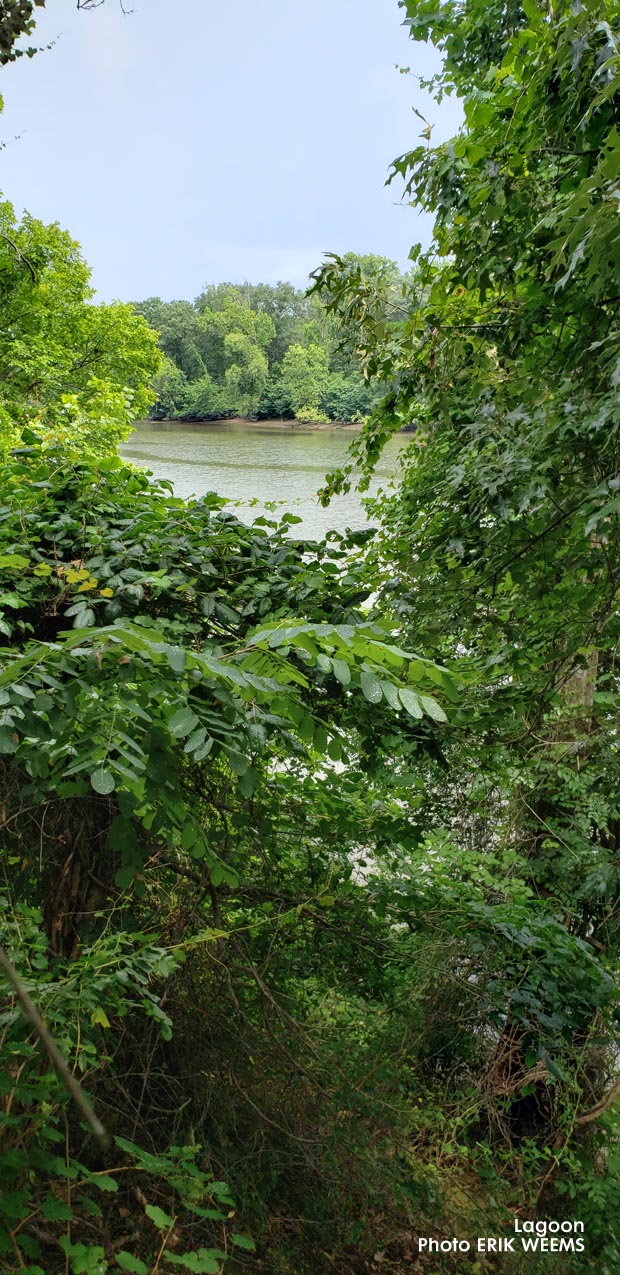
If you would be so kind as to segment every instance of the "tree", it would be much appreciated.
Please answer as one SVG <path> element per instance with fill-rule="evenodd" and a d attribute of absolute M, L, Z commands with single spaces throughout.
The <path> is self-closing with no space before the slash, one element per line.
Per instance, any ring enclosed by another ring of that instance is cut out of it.
<path fill-rule="evenodd" d="M 282 362 L 280 378 L 280 389 L 286 397 L 295 413 L 304 408 L 318 413 L 322 399 L 329 383 L 329 366 L 327 351 L 315 343 L 310 343 L 307 347 L 297 344 L 290 346 Z"/>
<path fill-rule="evenodd" d="M 250 416 L 256 413 L 262 392 L 268 376 L 268 363 L 266 355 L 245 333 L 233 332 L 227 334 L 224 340 L 226 352 L 234 361 L 230 363 L 225 372 L 225 382 L 230 398 L 230 402 L 235 404 L 241 415 Z"/>
<path fill-rule="evenodd" d="M 206 310 L 218 311 L 224 308 L 228 297 L 235 297 L 256 312 L 269 316 L 274 325 L 274 334 L 265 348 L 270 366 L 278 366 L 290 344 L 299 339 L 302 330 L 310 315 L 310 303 L 303 291 L 297 289 L 290 283 L 281 281 L 274 285 L 264 284 L 251 284 L 247 281 L 242 284 L 231 284 L 205 285 L 195 304 L 200 313 Z"/>
<path fill-rule="evenodd" d="M 134 303 L 133 309 L 144 318 L 159 333 L 159 344 L 163 352 L 189 381 L 195 380 L 203 375 L 206 370 L 203 355 L 202 331 L 198 317 L 191 303 L 186 301 L 163 302 L 158 298 L 150 298 L 143 302 Z"/>
<path fill-rule="evenodd" d="M 93 305 L 89 271 L 74 240 L 56 225 L 47 226 L 27 214 L 18 222 L 10 203 L 0 204 L 0 357 L 4 373 L 0 387 L 0 413 L 6 446 L 22 424 L 37 418 L 46 434 L 60 433 L 70 443 L 106 451 L 129 432 L 135 418 L 146 414 L 154 398 L 150 383 L 161 365 L 154 334 L 128 304 Z"/>
<path fill-rule="evenodd" d="M 184 405 L 177 414 L 192 419 L 205 419 L 230 414 L 228 401 L 224 402 L 221 388 L 215 385 L 209 373 L 205 372 L 200 378 L 188 384 Z"/>
<path fill-rule="evenodd" d="M 150 415 L 156 419 L 168 419 L 182 416 L 187 406 L 188 400 L 189 384 L 187 378 L 184 374 L 171 359 L 165 358 L 163 367 L 153 381 L 153 391 L 156 396 L 156 401 Z"/>

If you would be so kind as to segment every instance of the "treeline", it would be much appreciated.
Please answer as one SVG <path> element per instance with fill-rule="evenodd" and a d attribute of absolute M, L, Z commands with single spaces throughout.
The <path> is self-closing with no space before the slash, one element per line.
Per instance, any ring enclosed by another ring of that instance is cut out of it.
<path fill-rule="evenodd" d="M 261 418 L 281 417 L 303 421 L 363 421 L 378 398 L 377 390 L 361 374 L 358 361 L 344 347 L 333 320 L 317 297 L 308 295 L 289 282 L 246 284 L 208 284 L 194 301 L 163 301 L 157 296 L 135 304 L 134 308 L 157 331 L 165 362 L 153 385 L 158 396 L 150 414 L 153 419 L 208 419 L 239 416 Z M 405 281 L 394 261 L 372 255 L 360 256 L 350 253 L 345 259 L 368 276 L 382 275 L 397 303 Z"/>

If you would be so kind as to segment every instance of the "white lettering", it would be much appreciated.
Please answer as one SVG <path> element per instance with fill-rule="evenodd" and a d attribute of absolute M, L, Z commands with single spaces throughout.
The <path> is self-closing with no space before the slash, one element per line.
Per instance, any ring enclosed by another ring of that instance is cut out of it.
<path fill-rule="evenodd" d="M 418 1252 L 426 1251 L 430 1253 L 446 1253 L 469 1252 L 471 1248 L 470 1242 L 466 1240 L 460 1240 L 455 1237 L 448 1240 L 438 1240 L 431 1237 L 418 1237 Z"/>

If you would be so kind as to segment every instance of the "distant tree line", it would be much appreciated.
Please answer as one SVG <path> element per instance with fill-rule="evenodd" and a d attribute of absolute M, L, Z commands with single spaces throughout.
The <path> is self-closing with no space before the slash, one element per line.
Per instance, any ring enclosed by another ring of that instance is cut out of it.
<path fill-rule="evenodd" d="M 135 304 L 134 309 L 158 332 L 165 363 L 154 384 L 157 399 L 150 415 L 155 419 L 209 419 L 239 416 L 268 419 L 274 417 L 312 421 L 361 421 L 370 413 L 378 391 L 366 381 L 321 300 L 296 288 L 289 281 L 275 284 L 208 284 L 194 301 L 163 301 L 157 296 Z M 385 258 L 347 254 L 346 261 L 358 265 L 363 274 L 382 275 L 396 308 L 405 282 L 395 263 Z"/>

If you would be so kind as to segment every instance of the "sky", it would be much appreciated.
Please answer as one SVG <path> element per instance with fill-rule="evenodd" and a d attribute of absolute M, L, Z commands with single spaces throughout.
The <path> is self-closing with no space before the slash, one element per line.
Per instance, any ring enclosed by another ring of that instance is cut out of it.
<path fill-rule="evenodd" d="M 118 0 L 108 0 L 95 11 L 76 11 L 76 0 L 47 0 L 31 42 L 53 47 L 2 69 L 0 82 L 5 107 L 0 119 L 0 189 L 20 214 L 24 208 L 46 222 L 57 221 L 81 243 L 99 299 L 194 298 L 206 282 L 290 280 L 301 288 L 326 251 L 375 252 L 406 264 L 411 244 L 430 241 L 432 221 L 401 201 L 402 186 L 384 186 L 391 160 L 416 144 L 422 127 L 413 107 L 433 124 L 433 142 L 454 134 L 459 122 L 458 106 L 448 99 L 438 107 L 420 87 L 414 74 L 425 76 L 439 65 L 435 51 L 409 41 L 396 0 L 253 0 L 252 4 L 217 0 L 125 0 L 126 17 Z M 414 75 L 401 75 L 395 66 L 409 66 Z"/>

